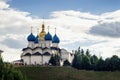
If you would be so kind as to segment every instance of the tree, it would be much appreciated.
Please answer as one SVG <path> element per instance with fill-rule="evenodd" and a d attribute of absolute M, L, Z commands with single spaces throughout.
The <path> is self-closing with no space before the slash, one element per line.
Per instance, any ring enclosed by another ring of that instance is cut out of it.
<path fill-rule="evenodd" d="M 53 55 L 52 55 L 49 61 L 49 63 L 51 63 L 54 67 L 56 64 L 55 59 Z"/>
<path fill-rule="evenodd" d="M 105 69 L 106 71 L 110 71 L 111 70 L 111 66 L 112 66 L 110 62 L 111 62 L 111 59 L 110 58 L 106 58 L 105 61 L 105 65 L 106 63 Z"/>
<path fill-rule="evenodd" d="M 86 53 L 86 57 L 87 56 L 90 58 L 91 57 L 89 49 L 87 49 Z"/>
<path fill-rule="evenodd" d="M 94 56 L 91 56 L 90 60 L 91 64 L 91 69 L 94 70 L 98 61 L 98 57 L 96 55 L 92 55 Z"/>
<path fill-rule="evenodd" d="M 80 52 L 80 47 L 78 47 L 78 52 L 77 50 L 78 54 L 80 54 L 81 50 Z"/>
<path fill-rule="evenodd" d="M 71 65 L 69 61 L 67 60 L 65 60 L 63 66 L 70 66 Z"/>
<path fill-rule="evenodd" d="M 106 66 L 106 70 L 108 71 L 112 71 L 119 70 L 120 65 L 120 61 L 118 56 L 114 55 L 110 58 L 108 58 L 105 60 Z"/>
<path fill-rule="evenodd" d="M 60 64 L 60 56 L 58 55 L 52 55 L 49 61 L 49 63 L 50 63 L 54 66 L 59 66 Z"/>
<path fill-rule="evenodd" d="M 81 69 L 82 65 L 82 61 L 81 63 L 82 59 L 81 55 L 76 52 L 74 56 L 74 58 L 72 62 L 72 67 L 79 69 Z"/>
<path fill-rule="evenodd" d="M 90 70 L 91 63 L 89 57 L 88 56 L 84 56 L 82 60 L 82 68 L 88 70 Z"/>
<path fill-rule="evenodd" d="M 3 63 L 2 59 L 0 59 L 0 80 L 26 80 L 25 76 L 23 76 L 21 72 L 14 69 L 13 65 L 7 63 Z"/>
<path fill-rule="evenodd" d="M 74 57 L 74 58 L 72 62 L 72 67 L 77 68 L 77 56 L 76 51 Z"/>
<path fill-rule="evenodd" d="M 3 72 L 3 68 L 4 66 L 2 58 L 0 58 L 0 80 L 2 80 Z"/>
<path fill-rule="evenodd" d="M 105 71 L 105 62 L 102 58 L 102 56 L 98 61 L 96 65 L 96 66 L 95 70 L 100 71 Z"/>
<path fill-rule="evenodd" d="M 85 50 L 81 49 L 81 55 L 84 56 L 84 51 Z"/>
<path fill-rule="evenodd" d="M 79 69 L 93 70 L 97 71 L 95 70 L 100 71 L 113 71 L 120 70 L 120 58 L 118 56 L 114 55 L 110 58 L 106 58 L 104 61 L 102 58 L 102 56 L 99 60 L 98 57 L 95 55 L 91 56 L 90 53 L 89 49 L 88 48 L 84 54 L 84 50 L 82 48 L 80 51 L 80 46 L 75 52 L 74 58 L 72 62 L 72 67 Z"/>
<path fill-rule="evenodd" d="M 113 71 L 118 70 L 119 66 L 119 60 L 118 56 L 114 55 L 111 57 L 111 63 L 112 67 L 111 70 Z"/>

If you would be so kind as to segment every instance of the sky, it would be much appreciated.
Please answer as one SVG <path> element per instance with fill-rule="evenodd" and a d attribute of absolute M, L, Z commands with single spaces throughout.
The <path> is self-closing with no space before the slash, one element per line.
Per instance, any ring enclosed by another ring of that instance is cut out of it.
<path fill-rule="evenodd" d="M 0 0 L 0 38 L 1 36 L 0 43 L 0 49 L 4 51 L 2 55 L 4 59 L 4 61 L 9 61 L 9 62 L 20 59 L 20 56 L 22 52 L 22 48 L 24 48 L 28 46 L 27 37 L 31 31 L 31 26 L 33 26 L 33 31 L 34 35 L 37 35 L 37 28 L 39 28 L 39 33 L 41 30 L 41 26 L 43 21 L 44 21 L 46 29 L 45 29 L 47 33 L 48 31 L 47 26 L 50 26 L 50 32 L 53 36 L 55 32 L 54 28 L 57 28 L 57 35 L 59 36 L 60 40 L 60 48 L 64 48 L 68 50 L 69 51 L 76 50 L 79 46 L 84 49 L 89 49 L 91 54 L 95 54 L 99 57 L 102 56 L 103 58 L 110 57 L 113 55 L 117 55 L 120 56 L 120 4 L 119 6 L 120 0 Z"/>
<path fill-rule="evenodd" d="M 120 4 L 119 6 L 120 0 L 33 0 L 35 1 L 31 0 L 12 0 L 9 2 L 10 6 L 10 7 L 15 8 L 20 10 L 29 12 L 33 15 L 35 15 L 41 17 L 49 17 L 49 13 L 53 12 L 54 11 L 69 10 L 76 10 L 84 12 L 88 12 L 96 14 L 100 14 L 104 12 L 108 12 L 116 10 L 120 8 Z"/>

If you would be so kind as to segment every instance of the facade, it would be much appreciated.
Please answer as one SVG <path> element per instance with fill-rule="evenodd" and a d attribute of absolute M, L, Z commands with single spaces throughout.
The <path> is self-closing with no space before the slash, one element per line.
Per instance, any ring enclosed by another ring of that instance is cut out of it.
<path fill-rule="evenodd" d="M 74 54 L 69 52 L 68 51 L 64 49 L 60 49 L 59 45 L 60 41 L 59 37 L 57 35 L 55 31 L 55 34 L 52 38 L 52 36 L 49 31 L 49 29 L 46 35 L 45 29 L 45 25 L 43 23 L 42 25 L 42 31 L 35 37 L 32 32 L 32 30 L 29 36 L 27 38 L 28 42 L 28 46 L 27 47 L 22 49 L 23 53 L 21 55 L 21 60 L 22 60 L 24 65 L 42 65 L 49 64 L 49 61 L 51 57 L 51 55 L 55 55 L 55 54 L 59 55 L 61 59 L 60 60 L 60 65 L 62 66 L 64 61 L 67 60 L 71 63 L 74 57 Z"/>

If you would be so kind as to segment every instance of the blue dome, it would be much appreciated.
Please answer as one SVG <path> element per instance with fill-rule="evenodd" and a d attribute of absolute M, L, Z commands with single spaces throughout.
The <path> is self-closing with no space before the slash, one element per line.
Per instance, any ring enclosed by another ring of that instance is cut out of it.
<path fill-rule="evenodd" d="M 39 38 L 38 35 L 37 35 L 34 42 L 35 43 L 37 44 L 39 41 L 38 42 Z"/>
<path fill-rule="evenodd" d="M 53 38 L 52 43 L 59 43 L 60 41 L 57 35 L 55 34 Z"/>
<path fill-rule="evenodd" d="M 31 33 L 27 38 L 28 41 L 35 41 L 35 36 Z"/>
<path fill-rule="evenodd" d="M 52 40 L 52 36 L 49 32 L 45 35 L 44 39 L 47 40 Z"/>

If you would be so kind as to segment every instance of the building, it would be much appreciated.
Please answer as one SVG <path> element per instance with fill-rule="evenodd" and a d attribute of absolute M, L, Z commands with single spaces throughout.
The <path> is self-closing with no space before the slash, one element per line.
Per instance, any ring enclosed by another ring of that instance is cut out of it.
<path fill-rule="evenodd" d="M 55 33 L 53 37 L 52 36 L 49 31 L 49 28 L 47 34 L 46 34 L 45 30 L 45 26 L 43 22 L 42 26 L 42 29 L 40 33 L 38 35 L 34 36 L 33 32 L 32 34 L 32 30 L 31 28 L 31 32 L 28 36 L 27 39 L 28 43 L 27 47 L 26 47 L 22 49 L 23 53 L 21 54 L 21 58 L 23 62 L 24 65 L 42 65 L 49 64 L 49 61 L 51 57 L 51 55 L 55 55 L 55 54 L 59 55 L 61 59 L 60 61 L 60 65 L 62 66 L 64 61 L 67 60 L 71 63 L 74 57 L 74 53 L 71 53 L 64 49 L 61 49 L 59 46 L 60 40 L 56 33 L 56 29 L 55 32 Z"/>

